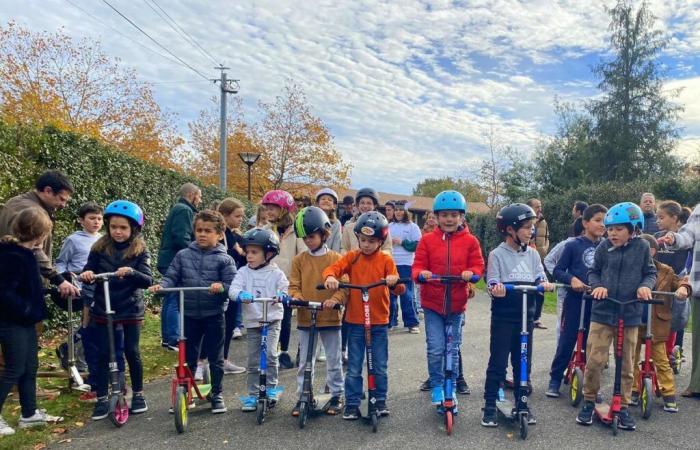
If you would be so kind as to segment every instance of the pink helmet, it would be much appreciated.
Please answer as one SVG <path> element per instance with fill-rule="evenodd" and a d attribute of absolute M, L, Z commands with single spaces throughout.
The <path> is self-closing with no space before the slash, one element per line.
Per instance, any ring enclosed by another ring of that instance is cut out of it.
<path fill-rule="evenodd" d="M 296 204 L 291 194 L 283 190 L 273 190 L 266 193 L 263 197 L 261 201 L 262 204 L 271 204 L 276 205 L 290 213 L 294 213 L 296 210 Z"/>

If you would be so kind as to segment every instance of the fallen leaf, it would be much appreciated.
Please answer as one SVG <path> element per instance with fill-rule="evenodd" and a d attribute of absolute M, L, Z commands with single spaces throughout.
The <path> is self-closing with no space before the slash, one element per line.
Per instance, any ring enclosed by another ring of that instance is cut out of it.
<path fill-rule="evenodd" d="M 46 444 L 42 443 L 38 443 L 34 447 L 33 446 L 34 450 L 42 450 L 47 448 Z"/>
<path fill-rule="evenodd" d="M 75 426 L 78 427 L 83 427 L 84 425 L 84 423 L 82 422 L 77 421 L 79 422 L 75 422 Z"/>
<path fill-rule="evenodd" d="M 67 432 L 68 430 L 65 428 L 55 428 L 51 430 L 52 435 L 53 434 L 63 434 Z"/>
<path fill-rule="evenodd" d="M 71 443 L 72 441 L 72 439 L 68 438 L 69 439 L 65 439 L 58 441 L 59 444 L 66 443 Z"/>

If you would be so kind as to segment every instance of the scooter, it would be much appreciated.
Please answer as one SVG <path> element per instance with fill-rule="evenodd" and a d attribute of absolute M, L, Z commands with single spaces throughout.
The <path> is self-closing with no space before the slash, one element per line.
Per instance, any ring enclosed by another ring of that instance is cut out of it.
<path fill-rule="evenodd" d="M 302 430 L 307 424 L 309 416 L 318 414 L 327 409 L 327 405 L 323 408 L 317 410 L 317 399 L 313 396 L 312 373 L 312 366 L 315 353 L 317 313 L 323 309 L 323 303 L 319 302 L 313 302 L 290 299 L 283 302 L 287 305 L 309 309 L 311 314 L 311 323 L 309 331 L 304 377 L 301 394 L 299 400 L 299 409 L 298 424 Z M 342 305 L 336 304 L 333 309 L 339 310 L 342 309 Z"/>
<path fill-rule="evenodd" d="M 619 414 L 621 410 L 621 381 L 622 361 L 624 342 L 624 322 L 623 315 L 624 306 L 636 302 L 644 303 L 649 305 L 656 304 L 663 304 L 662 300 L 651 300 L 645 301 L 634 299 L 624 301 L 609 297 L 596 301 L 609 301 L 618 305 L 617 316 L 617 340 L 615 344 L 615 369 L 613 393 L 611 404 L 603 402 L 595 404 L 594 415 L 603 423 L 612 427 L 613 436 L 618 434 Z M 584 295 L 584 298 L 594 298 L 588 295 Z"/>
<path fill-rule="evenodd" d="M 499 391 L 499 399 L 496 403 L 497 409 L 505 418 L 518 422 L 520 430 L 520 435 L 521 439 L 526 439 L 528 435 L 529 418 L 528 399 L 528 338 L 529 334 L 527 326 L 527 296 L 528 292 L 544 293 L 544 286 L 504 284 L 507 291 L 518 291 L 522 292 L 522 317 L 520 339 L 520 352 L 519 395 L 515 404 L 505 398 L 502 388 Z"/>
<path fill-rule="evenodd" d="M 210 376 L 208 367 L 204 368 L 203 381 L 200 385 L 195 381 L 194 376 L 186 361 L 186 340 L 184 328 L 184 302 L 185 292 L 200 291 L 209 291 L 210 287 L 175 287 L 171 288 L 161 288 L 156 294 L 175 292 L 179 292 L 179 333 L 177 346 L 178 350 L 178 361 L 174 368 L 175 372 L 171 382 L 171 407 L 170 412 L 174 414 L 175 427 L 178 433 L 183 433 L 188 428 L 188 410 L 194 406 L 194 396 L 201 400 L 205 400 L 211 391 Z"/>
<path fill-rule="evenodd" d="M 442 404 L 437 407 L 438 413 L 444 416 L 445 429 L 448 435 L 452 433 L 455 417 L 458 413 L 457 404 L 455 393 L 455 387 L 453 382 L 454 362 L 455 355 L 458 350 L 457 346 L 453 345 L 454 332 L 454 325 L 453 321 L 445 322 L 445 346 L 444 393 L 444 398 Z M 446 285 L 446 291 L 444 307 L 445 314 L 448 315 L 451 311 L 452 295 L 451 288 L 453 283 L 467 283 L 460 275 L 441 275 L 433 274 L 431 278 L 426 279 L 419 275 L 418 281 L 422 283 L 433 281 L 442 283 Z M 469 281 L 471 283 L 477 283 L 481 278 L 477 275 L 473 275 Z"/>
<path fill-rule="evenodd" d="M 579 325 L 577 335 L 576 344 L 564 375 L 563 382 L 569 386 L 569 397 L 570 403 L 573 407 L 577 407 L 583 399 L 583 383 L 585 371 L 586 359 L 586 349 L 584 343 L 586 335 L 585 321 L 584 319 L 586 307 L 591 303 L 582 297 L 581 303 Z M 571 286 L 557 283 L 556 286 L 560 288 L 569 288 Z"/>
<path fill-rule="evenodd" d="M 376 282 L 365 285 L 357 285 L 341 282 L 339 284 L 339 288 L 353 289 L 361 291 L 364 314 L 364 327 L 366 355 L 367 375 L 367 406 L 366 413 L 362 418 L 367 422 L 371 424 L 373 432 L 377 433 L 380 416 L 376 406 L 377 401 L 375 379 L 371 330 L 370 310 L 369 299 L 369 289 L 380 286 L 386 286 L 386 280 L 381 280 Z M 411 281 L 410 279 L 398 279 L 397 285 Z M 325 289 L 324 285 L 318 285 L 316 289 Z"/>
<path fill-rule="evenodd" d="M 259 389 L 257 399 L 256 420 L 259 425 L 263 424 L 267 415 L 271 409 L 275 407 L 280 396 L 285 389 L 280 386 L 269 389 L 267 387 L 267 352 L 268 354 L 267 340 L 270 322 L 268 319 L 268 309 L 270 304 L 282 302 L 282 297 L 257 297 L 249 301 L 243 302 L 257 303 L 261 303 L 263 309 L 262 318 L 259 322 L 261 326 L 261 341 L 259 371 Z M 241 397 L 241 401 L 245 401 L 246 397 Z"/>
<path fill-rule="evenodd" d="M 109 284 L 110 279 L 117 277 L 115 272 L 94 274 L 95 282 L 102 282 L 103 286 L 105 303 L 105 312 L 107 324 L 107 329 L 109 349 L 109 377 L 110 381 L 109 404 L 109 418 L 116 427 L 121 427 L 127 423 L 129 415 L 129 410 L 125 394 L 119 379 L 119 372 L 116 357 L 113 318 L 114 312 L 111 307 Z"/>

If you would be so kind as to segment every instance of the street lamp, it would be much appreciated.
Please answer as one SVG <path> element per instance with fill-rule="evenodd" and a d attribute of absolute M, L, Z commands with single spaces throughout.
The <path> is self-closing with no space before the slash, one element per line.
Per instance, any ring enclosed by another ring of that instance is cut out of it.
<path fill-rule="evenodd" d="M 249 152 L 240 152 L 238 155 L 243 162 L 247 165 L 248 183 L 248 202 L 251 202 L 251 173 L 252 165 L 260 158 L 261 154 L 257 153 Z"/>

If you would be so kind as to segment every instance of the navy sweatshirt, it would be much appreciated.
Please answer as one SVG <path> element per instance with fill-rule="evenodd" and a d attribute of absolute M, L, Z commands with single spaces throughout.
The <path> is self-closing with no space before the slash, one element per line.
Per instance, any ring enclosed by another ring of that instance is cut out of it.
<path fill-rule="evenodd" d="M 594 262 L 595 252 L 598 242 L 594 242 L 584 236 L 579 236 L 565 245 L 563 252 L 553 271 L 554 278 L 561 283 L 570 284 L 573 277 L 577 278 L 584 283 L 588 285 L 588 271 L 593 268 Z M 573 302 L 580 307 L 580 303 L 582 298 L 582 293 L 576 292 L 571 289 L 567 289 L 565 300 L 566 304 Z"/>

